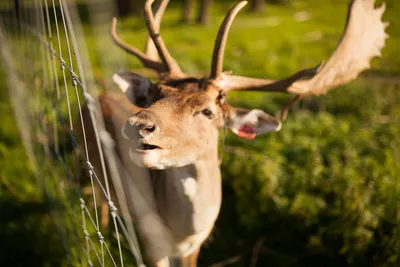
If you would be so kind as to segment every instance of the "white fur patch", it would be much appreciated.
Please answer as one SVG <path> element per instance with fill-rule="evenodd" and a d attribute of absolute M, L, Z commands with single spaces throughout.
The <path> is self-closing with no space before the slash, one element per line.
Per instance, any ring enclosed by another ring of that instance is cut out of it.
<path fill-rule="evenodd" d="M 129 83 L 120 76 L 118 74 L 114 74 L 112 77 L 113 81 L 118 85 L 123 92 L 124 94 L 128 89 L 130 85 L 129 84 Z"/>
<path fill-rule="evenodd" d="M 184 192 L 184 194 L 190 198 L 192 198 L 196 195 L 197 191 L 197 182 L 194 178 L 190 177 L 186 178 L 181 180 L 183 186 Z"/>
<path fill-rule="evenodd" d="M 142 167 L 146 167 L 154 169 L 165 169 L 164 165 L 159 163 L 159 160 L 161 155 L 161 151 L 157 150 L 151 150 L 147 151 L 144 153 L 138 153 L 135 148 L 131 148 L 129 152 L 129 155 L 132 161 L 137 165 Z"/>

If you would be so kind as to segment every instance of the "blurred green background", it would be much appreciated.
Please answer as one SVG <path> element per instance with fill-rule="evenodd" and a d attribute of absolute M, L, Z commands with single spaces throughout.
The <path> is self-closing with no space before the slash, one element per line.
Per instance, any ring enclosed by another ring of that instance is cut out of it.
<path fill-rule="evenodd" d="M 333 91 L 326 96 L 315 98 L 306 98 L 294 107 L 281 131 L 251 141 L 241 140 L 227 132 L 223 152 L 223 204 L 215 229 L 200 253 L 199 264 L 205 266 L 224 261 L 236 266 L 400 266 L 400 87 L 400 16 L 400 3 L 394 0 L 386 0 L 387 10 L 383 18 L 392 24 L 387 30 L 390 36 L 381 58 L 372 60 L 372 68 L 354 82 Z M 270 78 L 284 77 L 300 69 L 315 65 L 329 56 L 340 37 L 344 25 L 348 0 L 293 0 L 267 2 L 260 12 L 254 13 L 248 9 L 239 14 L 232 27 L 227 46 L 224 68 L 240 75 Z M 0 103 L 1 124 L 0 131 L 0 266 L 70 266 L 70 259 L 66 256 L 65 239 L 57 229 L 58 223 L 49 213 L 55 209 L 42 195 L 28 162 L 17 128 L 9 100 L 6 79 L 6 72 L 3 67 L 0 71 Z M 193 75 L 205 75 L 208 71 L 216 32 L 226 12 L 236 1 L 213 2 L 209 23 L 201 26 L 193 21 L 182 23 L 182 2 L 172 0 L 162 22 L 162 35 L 172 54 L 184 70 Z M 261 109 L 278 116 L 279 107 L 290 98 L 274 94 L 250 93 L 232 93 L 229 97 L 230 103 L 236 106 Z M 96 79 L 99 83 L 110 78 L 104 76 L 101 64 L 108 63 L 110 67 L 117 63 L 111 52 L 118 49 L 108 47 L 99 52 L 96 44 L 99 40 L 92 33 L 93 26 L 83 17 L 85 32 Z M 143 18 L 136 15 L 120 18 L 119 33 L 126 41 L 140 47 L 144 45 L 146 34 Z M 132 70 L 147 74 L 133 56 L 127 66 Z"/>

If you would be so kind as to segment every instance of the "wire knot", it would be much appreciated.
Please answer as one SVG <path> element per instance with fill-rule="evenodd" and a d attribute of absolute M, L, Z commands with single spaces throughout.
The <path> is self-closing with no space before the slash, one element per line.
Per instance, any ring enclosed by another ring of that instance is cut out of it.
<path fill-rule="evenodd" d="M 75 88 L 77 85 L 77 78 L 74 74 L 72 77 L 72 84 Z"/>
<path fill-rule="evenodd" d="M 86 162 L 88 167 L 90 170 L 94 170 L 94 168 L 90 161 L 88 161 Z"/>
<path fill-rule="evenodd" d="M 94 168 L 92 164 L 90 164 L 92 163 L 88 161 L 85 163 L 87 163 L 89 175 L 92 176 L 94 173 Z"/>
<path fill-rule="evenodd" d="M 85 206 L 85 202 L 84 199 L 80 198 L 80 205 L 83 210 Z"/>
<path fill-rule="evenodd" d="M 114 202 L 110 200 L 109 202 L 108 200 L 108 203 L 111 215 L 114 217 L 118 216 L 117 215 L 116 212 L 117 214 L 118 209 L 116 208 L 114 203 L 112 203 Z"/>
<path fill-rule="evenodd" d="M 97 231 L 97 235 L 100 243 L 104 243 L 104 238 L 100 231 Z"/>

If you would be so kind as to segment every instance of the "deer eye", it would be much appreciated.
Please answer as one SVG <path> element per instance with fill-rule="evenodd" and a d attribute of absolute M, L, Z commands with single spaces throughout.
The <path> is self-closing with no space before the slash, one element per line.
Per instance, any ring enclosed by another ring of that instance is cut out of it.
<path fill-rule="evenodd" d="M 212 119 L 214 115 L 212 111 L 209 109 L 203 109 L 202 112 L 202 114 L 206 116 L 210 119 Z"/>

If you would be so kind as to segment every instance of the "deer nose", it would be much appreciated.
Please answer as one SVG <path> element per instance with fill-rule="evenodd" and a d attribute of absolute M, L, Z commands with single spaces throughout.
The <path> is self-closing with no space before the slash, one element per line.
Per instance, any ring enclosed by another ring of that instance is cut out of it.
<path fill-rule="evenodd" d="M 123 127 L 122 132 L 123 136 L 127 139 L 133 139 L 135 140 L 143 138 L 156 131 L 156 124 L 150 121 L 143 121 L 139 120 L 136 118 L 132 117 L 127 121 Z"/>
<path fill-rule="evenodd" d="M 144 137 L 154 132 L 156 128 L 155 124 L 151 123 L 146 123 L 148 124 L 140 124 L 138 125 L 139 131 L 139 135 L 142 137 Z"/>

